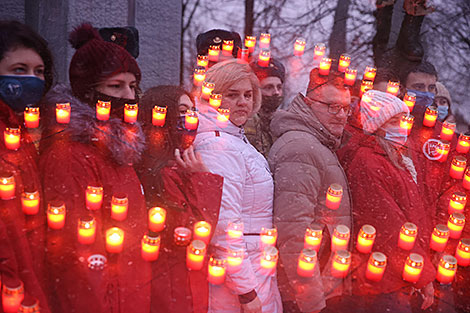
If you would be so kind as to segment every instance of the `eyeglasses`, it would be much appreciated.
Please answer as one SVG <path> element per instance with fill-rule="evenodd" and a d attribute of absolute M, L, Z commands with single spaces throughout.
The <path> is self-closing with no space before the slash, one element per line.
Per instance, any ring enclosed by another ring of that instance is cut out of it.
<path fill-rule="evenodd" d="M 352 112 L 351 108 L 349 104 L 344 106 L 334 103 L 329 103 L 315 99 L 311 99 L 311 98 L 306 97 L 304 98 L 309 100 L 307 101 L 314 101 L 328 106 L 328 113 L 335 115 L 339 114 L 339 113 L 342 109 L 344 113 L 348 116 L 350 116 Z"/>

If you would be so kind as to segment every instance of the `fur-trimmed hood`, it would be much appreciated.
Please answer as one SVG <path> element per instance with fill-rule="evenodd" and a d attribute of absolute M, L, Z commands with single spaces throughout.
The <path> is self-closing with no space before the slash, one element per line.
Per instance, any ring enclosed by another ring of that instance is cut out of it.
<path fill-rule="evenodd" d="M 62 84 L 57 84 L 46 96 L 46 101 L 49 106 L 58 103 L 70 102 L 71 106 L 71 117 L 69 125 L 65 128 L 65 133 L 73 141 L 95 145 L 106 154 L 109 154 L 118 165 L 135 164 L 140 160 L 141 155 L 145 148 L 145 136 L 139 123 L 127 124 L 120 119 L 111 117 L 108 121 L 104 122 L 98 121 L 95 117 L 95 110 L 72 95 L 71 89 Z"/>

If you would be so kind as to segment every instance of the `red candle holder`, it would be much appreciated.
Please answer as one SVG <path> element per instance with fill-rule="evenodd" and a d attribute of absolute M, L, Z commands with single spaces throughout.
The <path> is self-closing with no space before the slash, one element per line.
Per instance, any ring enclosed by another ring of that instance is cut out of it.
<path fill-rule="evenodd" d="M 333 235 L 331 239 L 331 251 L 334 252 L 338 250 L 347 250 L 349 242 L 350 236 L 350 231 L 348 227 L 344 225 L 338 225 L 335 229 L 333 233 Z"/>
<path fill-rule="evenodd" d="M 395 96 L 397 96 L 398 92 L 399 92 L 400 82 L 393 81 L 389 81 L 387 85 L 387 87 L 386 92 Z"/>
<path fill-rule="evenodd" d="M 234 250 L 230 249 L 228 250 L 227 259 L 227 270 L 229 273 L 233 273 L 238 272 L 241 268 L 242 263 L 244 258 L 244 250 Z"/>
<path fill-rule="evenodd" d="M 449 228 L 445 225 L 441 224 L 437 224 L 433 231 L 432 236 L 431 234 L 430 248 L 435 251 L 439 252 L 443 252 L 445 248 L 449 238 L 450 233 L 449 232 Z"/>
<path fill-rule="evenodd" d="M 9 172 L 4 172 L 0 174 L 0 198 L 3 200 L 10 200 L 15 198 L 16 184 L 15 178 L 13 174 Z"/>
<path fill-rule="evenodd" d="M 167 106 L 165 106 L 163 107 L 155 105 L 152 111 L 152 123 L 154 126 L 163 127 L 165 124 L 167 110 Z"/>
<path fill-rule="evenodd" d="M 217 116 L 217 120 L 216 124 L 220 127 L 222 128 L 226 127 L 230 117 L 230 109 L 226 109 L 218 108 L 217 110 L 218 114 Z"/>
<path fill-rule="evenodd" d="M 126 219 L 127 218 L 128 206 L 128 198 L 126 194 L 116 194 L 112 196 L 111 205 L 111 218 L 118 221 L 122 221 Z"/>
<path fill-rule="evenodd" d="M 67 124 L 70 122 L 71 108 L 70 103 L 57 103 L 56 106 L 56 122 L 60 124 Z"/>
<path fill-rule="evenodd" d="M 60 201 L 52 201 L 48 204 L 47 215 L 48 225 L 50 229 L 58 230 L 63 228 L 65 224 L 66 210 L 64 202 Z"/>
<path fill-rule="evenodd" d="M 330 185 L 327 191 L 326 196 L 326 201 L 325 203 L 326 207 L 332 210 L 337 210 L 340 206 L 343 194 L 343 190 L 341 185 L 335 183 Z"/>
<path fill-rule="evenodd" d="M 39 191 L 35 190 L 36 191 L 27 191 L 25 190 L 22 194 L 21 200 L 22 206 L 22 210 L 25 215 L 35 215 L 39 212 L 40 200 L 40 196 Z"/>
<path fill-rule="evenodd" d="M 338 71 L 341 72 L 345 72 L 346 70 L 349 66 L 351 62 L 351 57 L 349 56 L 350 55 L 345 54 L 341 55 L 338 64 Z"/>
<path fill-rule="evenodd" d="M 398 242 L 398 247 L 404 250 L 411 250 L 414 246 L 418 232 L 418 229 L 416 225 L 412 223 L 408 222 L 401 227 Z"/>
<path fill-rule="evenodd" d="M 450 149 L 450 142 L 445 140 L 442 140 L 439 144 L 436 149 L 436 151 L 440 156 L 438 160 L 438 161 L 442 163 L 446 161 L 447 160 Z"/>
<path fill-rule="evenodd" d="M 19 308 L 18 309 L 18 313 L 39 313 L 40 311 L 39 300 L 36 299 L 27 295 L 26 295 L 22 302 L 21 303 Z"/>
<path fill-rule="evenodd" d="M 436 276 L 436 280 L 440 282 L 442 284 L 451 284 L 454 279 L 457 269 L 457 259 L 454 257 L 450 255 L 444 255 L 440 260 Z"/>
<path fill-rule="evenodd" d="M 220 50 L 220 46 L 218 45 L 210 45 L 208 51 L 208 55 L 209 61 L 214 62 L 218 62 L 219 58 Z"/>
<path fill-rule="evenodd" d="M 262 227 L 261 230 L 260 234 L 261 246 L 263 248 L 267 246 L 275 246 L 277 239 L 278 234 L 277 229 L 275 226 L 272 228 Z"/>
<path fill-rule="evenodd" d="M 249 62 L 249 58 L 250 52 L 249 48 L 239 48 L 237 57 L 238 59 L 238 63 L 247 63 Z"/>
<path fill-rule="evenodd" d="M 200 221 L 194 224 L 193 235 L 193 239 L 196 240 L 200 240 L 204 242 L 207 246 L 209 244 L 210 240 L 211 233 L 212 227 L 209 222 L 204 221 Z"/>
<path fill-rule="evenodd" d="M 229 222 L 227 228 L 227 241 L 230 243 L 238 243 L 242 241 L 243 240 L 243 236 L 244 226 L 242 222 Z"/>
<path fill-rule="evenodd" d="M 373 82 L 375 80 L 377 69 L 375 67 L 371 66 L 367 66 L 364 73 L 363 78 L 363 80 L 365 80 Z"/>
<path fill-rule="evenodd" d="M 351 253 L 346 250 L 336 250 L 335 253 L 331 267 L 331 275 L 334 277 L 339 278 L 343 278 L 347 276 L 350 267 L 351 261 Z"/>
<path fill-rule="evenodd" d="M 256 43 L 256 36 L 245 36 L 245 47 L 247 47 L 248 48 L 250 53 L 253 53 L 255 49 Z"/>
<path fill-rule="evenodd" d="M 145 234 L 142 239 L 141 244 L 141 257 L 146 261 L 152 262 L 157 260 L 159 255 L 160 245 L 161 240 L 160 236 L 151 236 L 147 234 Z"/>
<path fill-rule="evenodd" d="M 261 33 L 260 36 L 260 40 L 259 45 L 261 49 L 269 48 L 271 39 L 271 35 L 268 33 Z"/>
<path fill-rule="evenodd" d="M 410 112 L 411 113 L 414 107 L 416 100 L 416 94 L 411 92 L 407 92 L 405 95 L 403 100 L 404 102 L 407 106 Z"/>
<path fill-rule="evenodd" d="M 109 120 L 111 108 L 111 102 L 98 100 L 96 104 L 96 118 L 101 121 L 105 121 Z"/>
<path fill-rule="evenodd" d="M 319 65 L 319 74 L 323 76 L 328 76 L 331 68 L 332 59 L 328 58 L 322 58 Z"/>
<path fill-rule="evenodd" d="M 192 233 L 190 229 L 185 227 L 178 227 L 174 229 L 174 241 L 175 245 L 180 246 L 187 246 L 189 245 L 191 241 L 191 237 Z"/>
<path fill-rule="evenodd" d="M 461 239 L 456 249 L 455 257 L 456 257 L 459 266 L 463 266 L 465 267 L 470 265 L 470 238 L 465 238 Z"/>
<path fill-rule="evenodd" d="M 455 239 L 459 239 L 461 236 L 463 229 L 465 225 L 465 216 L 464 214 L 455 212 L 451 214 L 448 220 L 447 226 L 449 230 L 449 237 Z"/>
<path fill-rule="evenodd" d="M 123 244 L 125 235 L 123 230 L 117 227 L 112 227 L 106 231 L 106 250 L 110 253 L 118 253 L 122 252 L 123 248 Z"/>
<path fill-rule="evenodd" d="M 124 121 L 127 123 L 132 123 L 130 124 L 137 122 L 138 112 L 138 104 L 136 103 L 134 104 L 125 104 L 124 111 Z"/>
<path fill-rule="evenodd" d="M 17 150 L 20 148 L 21 134 L 21 130 L 18 128 L 9 128 L 7 127 L 4 132 L 4 143 L 6 148 L 10 150 Z"/>
<path fill-rule="evenodd" d="M 452 122 L 446 121 L 442 124 L 441 134 L 440 132 L 440 138 L 443 140 L 451 141 L 455 132 L 456 126 L 456 124 Z"/>
<path fill-rule="evenodd" d="M 322 231 L 323 229 L 321 225 L 317 224 L 312 224 L 306 229 L 304 241 L 304 248 L 307 249 L 312 249 L 316 251 L 317 252 L 319 251 L 322 239 Z"/>
<path fill-rule="evenodd" d="M 352 69 L 348 68 L 345 70 L 344 83 L 345 84 L 350 86 L 354 86 L 356 79 L 357 75 L 357 71 L 356 69 Z"/>
<path fill-rule="evenodd" d="M 188 110 L 185 116 L 185 128 L 188 130 L 193 131 L 197 129 L 198 125 L 198 116 L 197 112 L 192 110 Z"/>
<path fill-rule="evenodd" d="M 424 259 L 420 254 L 412 253 L 407 257 L 402 274 L 403 280 L 413 283 L 416 283 L 419 279 L 421 275 L 423 269 L 424 263 Z"/>
<path fill-rule="evenodd" d="M 326 52 L 326 47 L 324 43 L 319 43 L 315 45 L 314 50 L 314 58 L 315 60 L 319 60 L 323 58 Z"/>
<path fill-rule="evenodd" d="M 205 80 L 206 74 L 206 69 L 203 67 L 198 67 L 194 69 L 193 80 L 193 84 L 196 86 L 202 86 L 202 82 Z"/>
<path fill-rule="evenodd" d="M 259 54 L 258 59 L 258 65 L 261 67 L 268 67 L 269 65 L 271 54 L 270 50 L 268 49 L 262 49 Z"/>
<path fill-rule="evenodd" d="M 454 212 L 463 213 L 466 205 L 466 194 L 463 192 L 458 191 L 453 193 L 449 201 L 448 211 L 449 215 L 453 214 Z"/>
<path fill-rule="evenodd" d="M 466 158 L 460 155 L 458 155 L 453 158 L 449 172 L 450 177 L 454 178 L 455 179 L 462 179 L 464 175 L 464 172 L 466 168 L 467 160 Z"/>
<path fill-rule="evenodd" d="M 263 251 L 262 255 L 260 259 L 260 264 L 262 272 L 264 275 L 269 276 L 274 275 L 278 260 L 279 256 L 278 250 L 275 247 L 271 246 L 266 246 Z"/>
<path fill-rule="evenodd" d="M 370 256 L 367 267 L 366 272 L 366 279 L 367 279 L 374 282 L 378 282 L 382 280 L 386 268 L 387 262 L 387 258 L 385 254 L 378 252 L 373 252 Z"/>
<path fill-rule="evenodd" d="M 470 133 L 462 133 L 464 134 L 460 134 L 456 148 L 456 150 L 458 153 L 467 154 L 470 149 Z"/>
<path fill-rule="evenodd" d="M 298 56 L 299 57 L 303 55 L 304 53 L 305 48 L 306 44 L 306 40 L 303 38 L 297 38 L 294 44 L 294 56 Z"/>
<path fill-rule="evenodd" d="M 376 236 L 376 229 L 372 226 L 367 224 L 362 226 L 358 234 L 357 245 L 356 247 L 359 252 L 367 254 L 371 252 Z"/>
<path fill-rule="evenodd" d="M 87 209 L 93 211 L 98 210 L 101 208 L 103 200 L 104 190 L 103 192 L 103 187 L 99 186 L 88 185 L 86 191 L 86 205 Z"/>
<path fill-rule="evenodd" d="M 204 81 L 202 84 L 201 93 L 201 98 L 209 102 L 210 96 L 215 87 L 215 84 L 210 82 Z"/>
<path fill-rule="evenodd" d="M 14 313 L 18 312 L 20 305 L 24 298 L 24 286 L 22 282 L 18 279 L 11 279 L 5 280 L 5 275 L 3 278 L 4 279 L 2 289 L 2 300 L 3 312 L 8 313 Z"/>
<path fill-rule="evenodd" d="M 216 94 L 212 93 L 211 95 L 210 93 L 209 104 L 209 105 L 215 109 L 218 109 L 220 106 L 222 102 L 222 94 Z"/>
<path fill-rule="evenodd" d="M 423 126 L 429 127 L 433 127 L 435 126 L 438 114 L 437 108 L 433 107 L 434 106 L 430 106 L 426 108 L 425 115 L 423 121 Z"/>
<path fill-rule="evenodd" d="M 303 249 L 299 257 L 298 261 L 297 274 L 302 277 L 312 277 L 314 274 L 315 267 L 317 262 L 317 254 L 315 250 L 311 249 Z"/>
<path fill-rule="evenodd" d="M 166 215 L 166 211 L 164 208 L 158 207 L 154 207 L 148 210 L 148 219 L 149 229 L 153 232 L 162 232 L 165 227 Z"/>
<path fill-rule="evenodd" d="M 201 270 L 203 266 L 206 252 L 206 245 L 203 241 L 199 240 L 194 240 L 187 248 L 187 256 L 186 260 L 187 268 L 193 270 Z"/>
<path fill-rule="evenodd" d="M 234 45 L 234 41 L 232 40 L 223 40 L 222 49 L 222 54 L 225 56 L 232 56 Z"/>
<path fill-rule="evenodd" d="M 406 134 L 408 137 L 410 133 L 414 123 L 414 117 L 415 116 L 404 113 L 405 114 L 402 114 L 400 122 L 400 130 L 405 134 Z"/>
<path fill-rule="evenodd" d="M 78 231 L 77 229 L 78 240 L 80 244 L 89 245 L 94 243 L 95 242 L 96 234 L 96 223 L 95 219 L 91 216 L 89 216 L 79 219 L 78 224 Z"/>
<path fill-rule="evenodd" d="M 361 96 L 369 90 L 371 90 L 373 87 L 373 82 L 371 81 L 366 80 L 362 80 L 360 88 L 360 94 Z"/>
<path fill-rule="evenodd" d="M 470 167 L 467 167 L 463 178 L 462 185 L 466 190 L 470 190 Z"/>
<path fill-rule="evenodd" d="M 30 128 L 35 128 L 39 127 L 40 114 L 40 110 L 39 107 L 26 107 L 24 113 L 24 117 L 25 127 Z"/>
<path fill-rule="evenodd" d="M 223 284 L 225 280 L 226 270 L 226 262 L 224 259 L 216 258 L 212 256 L 211 256 L 209 260 L 208 267 L 208 279 L 209 283 L 216 285 L 218 285 Z"/>
<path fill-rule="evenodd" d="M 209 63 L 209 59 L 207 55 L 198 55 L 197 58 L 197 66 L 207 68 Z"/>

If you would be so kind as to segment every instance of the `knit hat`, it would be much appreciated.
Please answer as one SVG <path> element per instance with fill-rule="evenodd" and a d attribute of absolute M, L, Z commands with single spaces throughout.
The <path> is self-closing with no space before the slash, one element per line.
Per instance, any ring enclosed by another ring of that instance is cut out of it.
<path fill-rule="evenodd" d="M 238 49 L 242 47 L 242 43 L 240 35 L 236 32 L 232 32 L 220 29 L 215 29 L 199 34 L 196 39 L 197 51 L 198 55 L 207 55 L 208 53 L 209 46 L 214 45 L 220 46 L 220 49 L 222 49 L 223 40 L 233 40 L 234 44 L 234 48 L 232 52 L 233 57 L 237 59 Z"/>
<path fill-rule="evenodd" d="M 440 82 L 436 82 L 436 89 L 437 91 L 435 97 L 442 97 L 447 99 L 449 103 L 449 107 L 451 103 L 451 97 L 449 92 L 445 86 L 441 83 Z"/>
<path fill-rule="evenodd" d="M 362 97 L 360 104 L 360 117 L 363 129 L 366 132 L 373 133 L 383 125 L 391 118 L 400 113 L 409 113 L 409 110 L 406 104 L 398 98 L 388 93 L 375 90 L 368 90 Z"/>
<path fill-rule="evenodd" d="M 263 67 L 259 66 L 257 62 L 254 62 L 250 63 L 250 65 L 253 71 L 259 80 L 260 82 L 264 79 L 268 77 L 277 77 L 282 81 L 280 82 L 284 82 L 285 76 L 285 69 L 282 63 L 276 59 L 272 58 L 271 58 L 268 66 L 267 67 Z"/>
<path fill-rule="evenodd" d="M 122 73 L 129 72 L 135 75 L 137 82 L 140 83 L 141 77 L 141 73 L 138 65 L 134 58 L 122 47 L 114 43 L 104 41 L 101 37 L 96 29 L 90 24 L 83 24 L 73 30 L 69 37 L 69 41 L 76 50 L 69 67 L 69 75 L 71 87 L 74 95 L 82 101 L 86 100 L 85 95 L 91 91 L 99 82 L 117 74 Z"/>

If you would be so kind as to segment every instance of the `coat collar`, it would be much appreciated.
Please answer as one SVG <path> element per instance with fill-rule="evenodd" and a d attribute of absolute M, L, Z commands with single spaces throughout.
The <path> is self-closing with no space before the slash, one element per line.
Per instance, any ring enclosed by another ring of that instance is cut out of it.
<path fill-rule="evenodd" d="M 199 120 L 198 133 L 217 131 L 229 134 L 245 141 L 247 141 L 244 131 L 243 127 L 234 125 L 230 120 L 226 122 L 222 123 L 217 120 L 217 116 L 220 114 L 216 110 L 212 108 L 208 108 L 206 112 L 199 114 Z"/>

